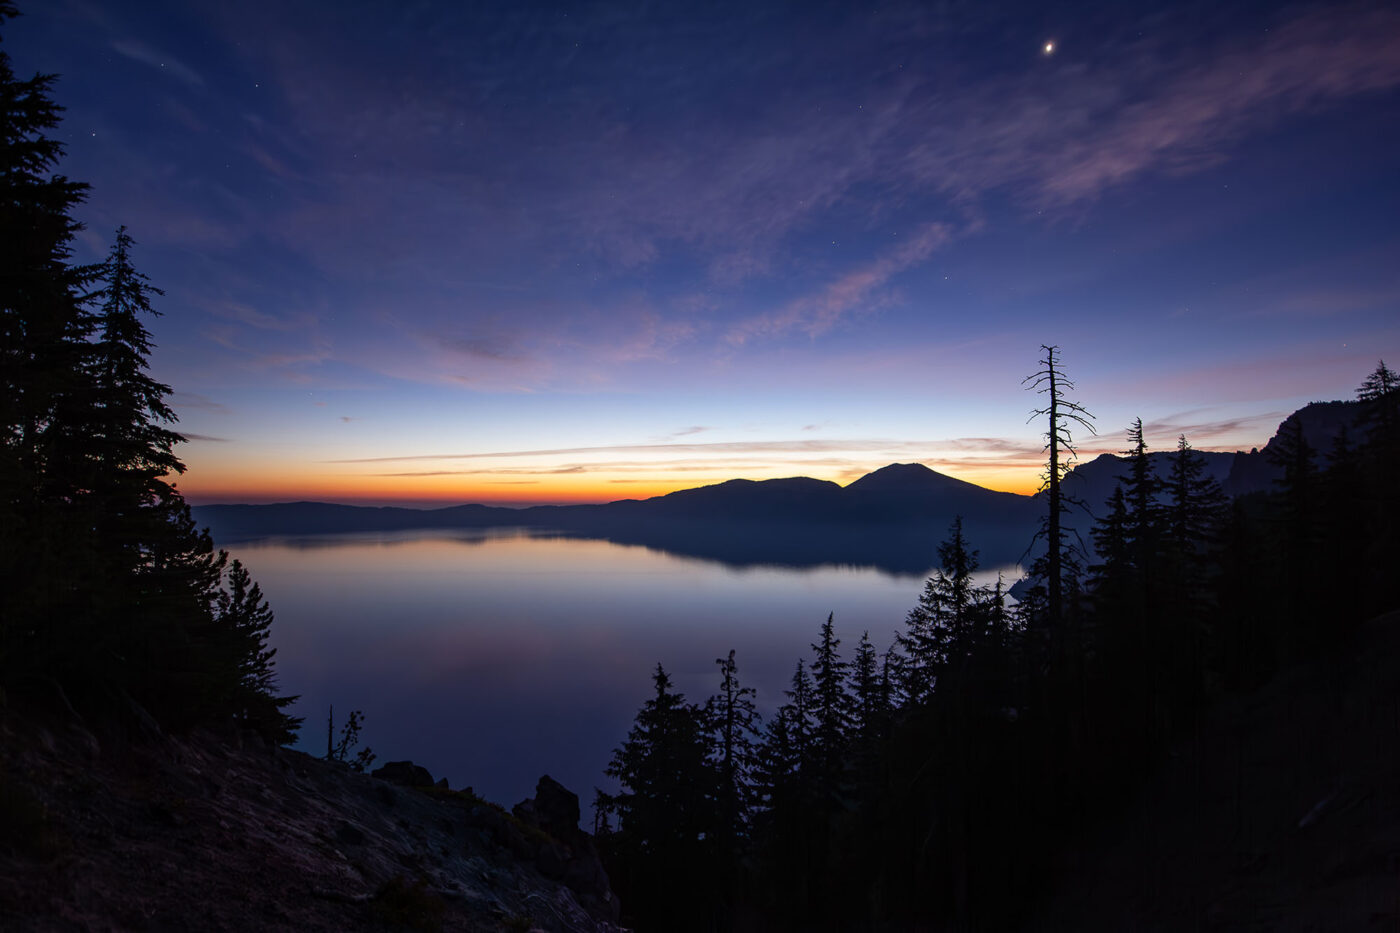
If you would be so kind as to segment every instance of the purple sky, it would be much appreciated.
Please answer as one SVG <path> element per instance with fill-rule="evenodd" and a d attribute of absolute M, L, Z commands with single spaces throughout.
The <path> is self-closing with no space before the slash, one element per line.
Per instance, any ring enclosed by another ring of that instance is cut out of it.
<path fill-rule="evenodd" d="M 1119 449 L 1128 420 L 1143 416 L 1158 447 L 1184 431 L 1198 447 L 1262 445 L 1283 415 L 1310 400 L 1347 397 L 1380 357 L 1400 361 L 1400 8 L 1387 3 L 982 4 L 582 4 L 98 2 L 47 0 L 4 28 L 4 46 L 19 73 L 59 72 L 67 175 L 92 183 L 80 258 L 99 257 L 121 222 L 138 239 L 137 263 L 163 288 L 155 374 L 175 386 L 190 471 L 180 484 L 194 501 L 302 497 L 372 501 L 554 501 L 632 497 L 734 476 L 815 475 L 844 482 L 891 461 L 915 461 L 1001 489 L 1033 486 L 1040 445 L 1020 380 L 1034 369 L 1040 343 L 1057 343 L 1102 436 L 1084 450 Z"/>

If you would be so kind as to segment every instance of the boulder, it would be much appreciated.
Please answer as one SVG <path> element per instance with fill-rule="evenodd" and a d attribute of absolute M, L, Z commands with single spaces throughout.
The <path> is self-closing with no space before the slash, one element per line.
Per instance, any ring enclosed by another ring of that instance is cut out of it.
<path fill-rule="evenodd" d="M 383 766 L 371 772 L 372 776 L 400 786 L 415 788 L 425 788 L 434 786 L 434 781 L 429 771 L 425 768 L 410 761 L 396 761 L 387 763 Z"/>
<path fill-rule="evenodd" d="M 538 780 L 534 802 L 534 810 L 540 828 L 565 842 L 575 840 L 579 833 L 580 807 L 578 796 L 547 775 Z"/>
<path fill-rule="evenodd" d="M 580 806 L 578 796 L 547 775 L 541 777 L 537 784 L 535 797 L 519 802 L 512 811 L 521 822 L 544 831 L 556 841 L 542 844 L 535 856 L 535 865 L 545 877 L 561 880 L 574 891 L 583 905 L 595 915 L 615 922 L 620 914 L 619 903 L 611 891 L 607 876 L 591 837 L 579 828 Z"/>

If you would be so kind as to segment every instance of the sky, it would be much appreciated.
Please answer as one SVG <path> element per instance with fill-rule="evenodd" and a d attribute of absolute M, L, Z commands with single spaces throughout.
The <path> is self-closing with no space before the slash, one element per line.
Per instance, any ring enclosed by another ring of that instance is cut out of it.
<path fill-rule="evenodd" d="M 1021 383 L 1052 343 L 1099 433 L 1076 432 L 1082 457 L 1123 449 L 1129 421 L 1142 417 L 1151 446 L 1231 450 L 1262 446 L 1285 415 L 1310 401 L 1349 397 L 1380 358 L 1400 363 L 1400 11 L 1394 3 L 727 3 L 205 2 L 45 0 L 2 28 L 17 74 L 57 73 L 65 174 L 90 184 L 74 258 L 101 259 L 122 223 L 137 241 L 134 261 L 160 288 L 152 373 L 172 387 L 187 471 L 177 484 L 192 503 L 306 500 L 413 505 L 614 501 L 724 480 L 807 475 L 846 483 L 889 462 L 915 462 L 991 488 L 1032 492 L 1041 471 L 1040 400 Z"/>

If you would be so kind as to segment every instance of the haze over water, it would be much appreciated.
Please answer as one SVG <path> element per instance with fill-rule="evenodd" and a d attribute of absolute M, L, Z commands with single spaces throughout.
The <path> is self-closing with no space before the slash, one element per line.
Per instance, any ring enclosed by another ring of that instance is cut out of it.
<path fill-rule="evenodd" d="M 579 794 L 586 811 L 594 786 L 608 786 L 602 772 L 652 688 L 649 675 L 660 661 L 689 700 L 700 702 L 718 688 L 715 660 L 735 648 L 742 682 L 757 687 L 760 710 L 768 714 L 780 703 L 798 657 L 806 660 L 825 615 L 833 613 L 843 656 L 849 659 L 863 630 L 883 653 L 922 589 L 923 578 L 850 567 L 738 569 L 642 547 L 497 529 L 482 532 L 345 535 L 243 542 L 229 548 L 258 579 L 278 619 L 273 629 L 281 691 L 302 696 L 292 711 L 306 718 L 298 747 L 324 755 L 327 705 L 335 704 L 337 724 L 354 708 L 365 711 L 363 741 L 384 761 L 409 759 L 506 807 L 530 795 L 539 776 L 548 773 Z M 979 574 L 979 582 L 995 580 L 995 569 Z M 1005 568 L 1008 585 L 1016 577 L 1015 567 Z"/>

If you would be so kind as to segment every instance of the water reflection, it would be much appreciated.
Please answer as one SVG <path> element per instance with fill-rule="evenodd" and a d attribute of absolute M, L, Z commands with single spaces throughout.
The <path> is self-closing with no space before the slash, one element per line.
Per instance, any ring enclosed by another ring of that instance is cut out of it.
<path fill-rule="evenodd" d="M 754 566 L 739 568 L 648 548 L 518 529 L 328 535 L 243 542 L 230 548 L 260 582 L 277 616 L 274 637 L 282 689 L 302 695 L 293 712 L 306 717 L 300 745 L 315 754 L 324 748 L 326 707 L 366 712 L 365 738 L 383 761 L 407 758 L 507 806 L 531 794 L 537 777 L 547 772 L 587 799 L 649 690 L 649 673 L 660 661 L 691 700 L 701 700 L 717 687 L 715 659 L 736 648 L 742 679 L 758 688 L 761 709 L 775 708 L 798 655 L 805 657 L 819 625 L 831 611 L 847 657 L 864 629 L 883 651 L 921 590 L 922 578 L 837 566 L 797 569 Z"/>

